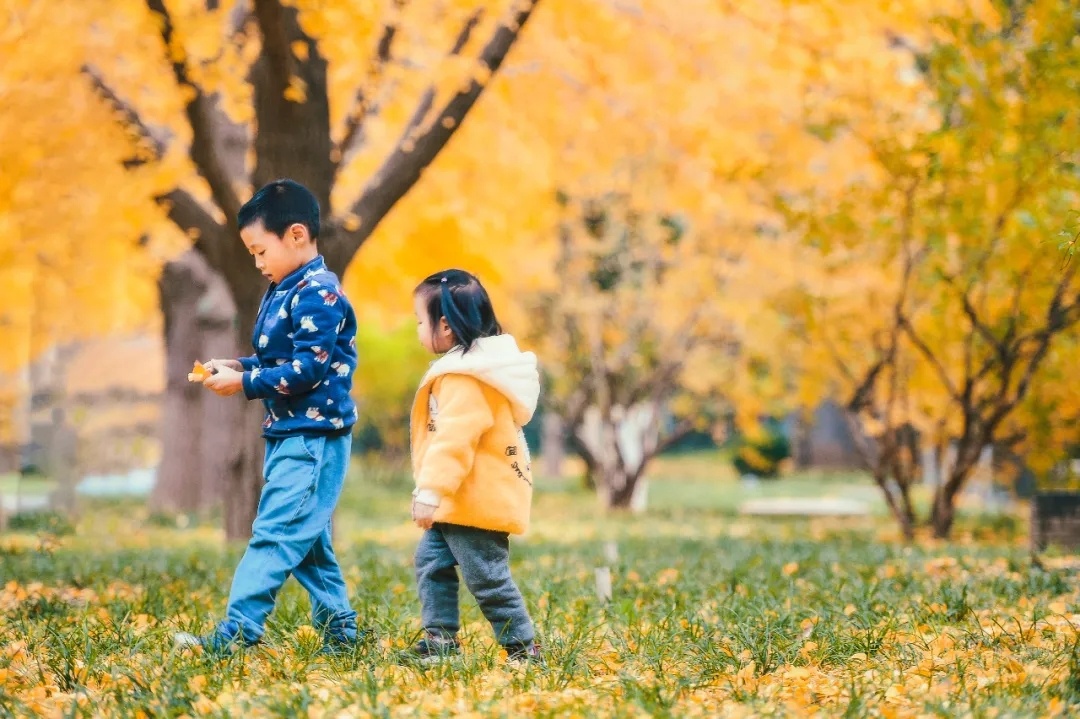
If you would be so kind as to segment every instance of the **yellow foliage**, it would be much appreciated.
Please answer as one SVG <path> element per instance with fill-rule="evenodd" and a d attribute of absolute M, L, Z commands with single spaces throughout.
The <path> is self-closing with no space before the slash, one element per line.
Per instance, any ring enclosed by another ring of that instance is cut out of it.
<path fill-rule="evenodd" d="M 146 190 L 154 186 L 143 173 L 126 171 L 120 163 L 132 155 L 132 145 L 81 73 L 92 14 L 76 5 L 61 12 L 37 2 L 0 1 L 0 103 L 5 108 L 0 117 L 0 303 L 0 414 L 10 416 L 29 388 L 17 371 L 50 346 L 95 335 L 150 326 L 155 316 L 158 257 L 139 248 L 139 238 L 162 221 Z M 10 440 L 21 427 L 0 426 L 0 444 Z"/>
<path fill-rule="evenodd" d="M 908 421 L 932 439 L 958 437 L 965 431 L 965 414 L 957 396 L 981 366 L 990 368 L 974 380 L 975 398 L 1009 396 L 1027 364 L 1005 371 L 991 336 L 1001 339 L 1040 332 L 1060 278 L 1066 276 L 1066 297 L 1072 297 L 1076 288 L 1062 264 L 1056 239 L 1074 209 L 1080 184 L 1068 161 L 1078 117 L 1075 77 L 1079 51 L 1070 33 L 1071 3 L 1042 0 L 1027 5 L 1011 35 L 993 3 L 931 7 L 921 32 L 894 30 L 900 44 L 924 50 L 922 71 L 883 73 L 872 96 L 851 81 L 862 71 L 855 67 L 818 80 L 821 97 L 803 109 L 819 142 L 793 144 L 788 167 L 769 176 L 798 232 L 784 238 L 786 248 L 803 264 L 798 277 L 779 292 L 792 319 L 787 351 L 773 359 L 776 366 L 797 368 L 799 400 L 810 404 L 827 395 L 849 401 L 877 361 L 891 357 L 870 395 L 872 411 L 862 415 L 863 428 L 871 437 Z M 1029 395 L 999 429 L 998 437 L 1022 431 L 1035 453 L 1032 464 L 1048 468 L 1074 433 L 1080 408 L 1067 380 L 1076 360 L 1076 330 L 1067 327 L 1033 375 Z M 824 61 L 842 63 L 846 50 L 838 47 Z M 897 324 L 897 307 L 911 323 L 906 329 Z M 970 320 L 972 308 L 982 326 Z"/>
<path fill-rule="evenodd" d="M 330 127 L 339 141 L 360 90 L 366 114 L 361 147 L 342 168 L 328 210 L 350 231 L 369 220 L 344 213 L 398 141 L 421 98 L 433 91 L 435 106 L 474 81 L 489 87 L 438 159 L 362 248 L 345 279 L 366 320 L 393 328 L 410 313 L 409 294 L 417 279 L 443 266 L 463 266 L 481 275 L 510 331 L 524 333 L 533 322 L 522 298 L 558 287 L 559 228 L 569 220 L 558 199 L 618 195 L 635 216 L 679 215 L 693 241 L 656 250 L 676 278 L 661 292 L 619 295 L 624 310 L 648 310 L 669 322 L 704 306 L 699 332 L 722 323 L 739 355 L 719 362 L 704 351 L 685 358 L 684 385 L 696 395 L 722 386 L 749 423 L 796 397 L 801 403 L 851 391 L 855 383 L 838 368 L 864 369 L 888 329 L 898 293 L 905 233 L 935 240 L 935 255 L 911 287 L 922 307 L 914 323 L 951 372 L 964 363 L 963 312 L 937 275 L 973 268 L 991 236 L 1000 241 L 982 270 L 981 303 L 995 323 L 1013 314 L 1014 268 L 1039 263 L 1034 273 L 1053 273 L 1053 251 L 1031 258 L 1079 189 L 1066 172 L 1043 170 L 1038 149 L 1076 137 L 1075 49 L 1061 38 L 1070 5 L 1059 0 L 1036 0 L 1027 10 L 1023 38 L 975 43 L 937 16 L 956 16 L 960 27 L 1004 28 L 998 3 L 948 1 L 765 0 L 761 2 L 544 0 L 498 74 L 492 77 L 474 61 L 482 43 L 517 4 L 503 1 L 294 0 L 302 26 L 316 44 L 293 42 L 288 52 L 301 60 L 316 50 L 329 64 Z M 192 76 L 236 122 L 251 121 L 250 67 L 259 49 L 259 34 L 235 27 L 233 2 L 209 11 L 201 0 L 169 0 L 176 35 L 164 54 L 157 22 L 142 0 L 88 0 L 51 13 L 30 0 L 0 0 L 0 102 L 0 339 L 4 397 L 16 396 L 21 380 L 10 373 L 59 340 L 147 325 L 153 317 L 156 265 L 191 240 L 171 231 L 150 198 L 179 184 L 205 200 L 209 192 L 183 153 L 191 135 L 184 113 L 185 92 L 172 79 L 169 58 L 184 58 Z M 1052 418 L 1080 412 L 1065 388 L 1078 346 L 1055 346 L 1017 421 L 1049 459 L 1067 431 Z M 163 161 L 135 171 L 121 167 L 133 144 L 80 69 L 91 58 L 120 97 L 135 98 L 144 124 L 175 136 Z M 956 99 L 973 131 L 936 133 L 944 114 L 910 50 L 927 50 L 935 41 L 957 45 L 966 84 L 983 89 Z M 913 391 L 903 417 L 919 426 L 959 430 L 937 373 L 908 349 L 898 378 Z M 1043 42 L 1062 50 L 1028 96 L 1003 86 L 1008 77 L 1029 72 L 1024 53 Z M 1047 285 L 1031 281 L 1019 300 L 1022 314 L 1047 305 Z M 396 28 L 391 62 L 376 70 L 371 59 L 388 23 Z M 587 316 L 603 316 L 605 309 L 574 286 L 562 288 Z M 293 76 L 285 93 L 296 104 L 309 99 L 302 79 Z M 618 347 L 628 330 L 615 322 L 599 337 Z M 479 18 L 460 54 L 447 53 L 473 17 Z M 869 417 L 871 434 L 896 417 Z M 806 231 L 784 231 L 793 215 Z M 913 228 L 900 226 L 909 201 Z M 905 182 L 920 179 L 913 201 Z"/>

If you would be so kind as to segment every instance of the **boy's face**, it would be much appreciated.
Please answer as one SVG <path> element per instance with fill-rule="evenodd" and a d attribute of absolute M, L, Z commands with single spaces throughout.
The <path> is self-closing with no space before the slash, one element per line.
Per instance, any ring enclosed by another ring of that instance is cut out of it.
<path fill-rule="evenodd" d="M 256 267 L 264 277 L 277 284 L 288 275 L 316 257 L 317 251 L 305 225 L 298 223 L 291 224 L 285 231 L 283 236 L 279 237 L 266 229 L 261 220 L 257 220 L 240 231 L 241 239 L 254 258 Z"/>
<path fill-rule="evenodd" d="M 427 307 L 427 299 L 419 293 L 414 296 L 414 310 L 417 320 L 417 328 L 419 341 L 424 348 L 435 354 L 441 354 L 451 350 L 454 344 L 453 335 L 445 318 L 440 318 L 438 326 L 432 326 Z"/>

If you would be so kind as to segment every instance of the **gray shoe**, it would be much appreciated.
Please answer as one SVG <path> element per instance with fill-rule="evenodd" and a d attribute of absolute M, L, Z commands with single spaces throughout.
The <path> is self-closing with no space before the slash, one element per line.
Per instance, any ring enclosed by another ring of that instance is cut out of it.
<path fill-rule="evenodd" d="M 460 642 L 454 637 L 440 637 L 429 633 L 411 648 L 403 653 L 401 657 L 404 663 L 434 664 L 454 657 L 460 654 Z"/>
<path fill-rule="evenodd" d="M 507 652 L 507 664 L 513 666 L 525 666 L 532 665 L 541 667 L 547 666 L 538 643 L 532 642 L 527 644 L 507 645 L 505 648 Z"/>

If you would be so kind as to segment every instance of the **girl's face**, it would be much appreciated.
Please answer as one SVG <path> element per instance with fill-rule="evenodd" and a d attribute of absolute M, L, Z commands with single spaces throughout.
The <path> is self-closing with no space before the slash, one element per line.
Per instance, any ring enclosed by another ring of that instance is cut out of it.
<path fill-rule="evenodd" d="M 450 350 L 456 344 L 451 330 L 444 317 L 440 317 L 438 325 L 433 326 L 430 320 L 427 305 L 427 299 L 419 293 L 414 296 L 414 310 L 417 320 L 418 337 L 421 345 L 434 354 L 442 354 Z"/>

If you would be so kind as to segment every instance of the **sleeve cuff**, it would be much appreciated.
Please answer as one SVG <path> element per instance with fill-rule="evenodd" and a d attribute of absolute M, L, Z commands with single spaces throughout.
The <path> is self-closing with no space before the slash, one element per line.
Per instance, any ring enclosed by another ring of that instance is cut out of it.
<path fill-rule="evenodd" d="M 245 371 L 242 376 L 242 383 L 244 394 L 249 401 L 257 398 L 252 382 L 251 371 Z"/>
<path fill-rule="evenodd" d="M 258 365 L 258 361 L 256 357 L 252 356 L 244 357 L 237 358 L 242 367 L 245 372 L 249 371 L 253 369 Z"/>
<path fill-rule="evenodd" d="M 441 496 L 433 490 L 429 489 L 418 489 L 414 494 L 415 501 L 418 503 L 437 507 L 441 505 Z"/>

